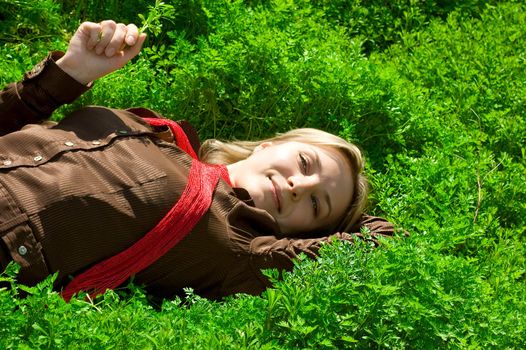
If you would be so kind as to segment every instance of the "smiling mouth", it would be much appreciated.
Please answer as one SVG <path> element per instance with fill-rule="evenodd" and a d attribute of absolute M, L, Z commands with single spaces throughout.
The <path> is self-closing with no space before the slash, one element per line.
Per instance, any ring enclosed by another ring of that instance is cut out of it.
<path fill-rule="evenodd" d="M 278 212 L 279 214 L 281 211 L 281 203 L 279 195 L 278 188 L 274 182 L 271 177 L 268 177 L 271 183 L 271 189 Z"/>

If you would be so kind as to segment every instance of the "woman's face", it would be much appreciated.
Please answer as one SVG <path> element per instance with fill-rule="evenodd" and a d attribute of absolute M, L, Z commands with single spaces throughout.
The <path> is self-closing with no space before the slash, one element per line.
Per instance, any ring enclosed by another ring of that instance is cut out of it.
<path fill-rule="evenodd" d="M 257 208 L 264 209 L 275 218 L 282 233 L 290 235 L 320 230 L 333 225 L 338 219 L 342 217 L 350 202 L 353 187 L 350 166 L 341 152 L 329 148 L 321 147 L 299 142 L 286 142 L 282 143 L 263 143 L 257 147 L 250 157 L 228 166 L 230 177 L 234 187 L 241 187 L 247 190 L 252 198 Z"/>

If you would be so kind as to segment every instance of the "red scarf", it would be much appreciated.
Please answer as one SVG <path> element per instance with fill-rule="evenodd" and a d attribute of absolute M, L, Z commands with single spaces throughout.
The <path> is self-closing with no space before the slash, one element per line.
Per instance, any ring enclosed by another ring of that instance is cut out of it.
<path fill-rule="evenodd" d="M 188 177 L 188 182 L 179 200 L 158 224 L 144 236 L 127 249 L 93 266 L 73 279 L 62 292 L 62 297 L 68 302 L 75 293 L 82 291 L 88 292 L 91 297 L 104 293 L 108 289 L 115 289 L 133 275 L 138 273 L 152 264 L 165 254 L 184 238 L 194 227 L 208 210 L 211 204 L 213 192 L 220 177 L 230 184 L 228 173 L 225 166 L 209 165 L 200 162 L 185 133 L 177 123 L 169 119 L 153 118 L 142 118 L 153 126 L 168 126 L 171 130 L 178 146 L 193 158 Z"/>

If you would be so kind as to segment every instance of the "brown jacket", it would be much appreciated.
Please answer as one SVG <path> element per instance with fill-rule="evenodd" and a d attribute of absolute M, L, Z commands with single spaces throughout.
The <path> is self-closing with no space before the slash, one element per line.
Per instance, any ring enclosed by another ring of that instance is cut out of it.
<path fill-rule="evenodd" d="M 21 265 L 19 282 L 31 285 L 58 271 L 57 287 L 63 286 L 75 275 L 96 263 L 127 248 L 153 227 L 177 201 L 186 183 L 191 158 L 170 141 L 174 139 L 168 130 L 154 130 L 140 117 L 154 113 L 143 109 L 125 111 L 92 106 L 77 110 L 58 123 L 41 122 L 62 104 L 71 102 L 87 89 L 59 69 L 54 62 L 62 53 L 55 52 L 25 76 L 23 81 L 10 85 L 0 93 L 0 146 L 0 260 L 2 270 L 11 259 Z M 149 293 L 168 298 L 188 286 L 204 297 L 217 298 L 239 292 L 258 294 L 270 284 L 260 271 L 266 268 L 292 269 L 292 259 L 302 252 L 314 258 L 321 244 L 331 237 L 300 239 L 281 237 L 275 222 L 269 214 L 254 207 L 246 191 L 232 188 L 221 180 L 216 189 L 210 209 L 187 237 L 156 262 L 135 276 L 134 283 L 145 285 Z M 392 225 L 382 219 L 364 216 L 363 224 L 368 226 L 374 235 L 388 235 L 392 233 Z M 332 236 L 339 239 L 353 240 L 354 235 L 339 233 Z"/>

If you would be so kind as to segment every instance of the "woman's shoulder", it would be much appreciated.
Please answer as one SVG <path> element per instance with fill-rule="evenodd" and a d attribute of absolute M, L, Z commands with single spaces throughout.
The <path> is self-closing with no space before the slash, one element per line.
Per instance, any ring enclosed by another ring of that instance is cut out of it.
<path fill-rule="evenodd" d="M 189 141 L 196 154 L 198 154 L 201 145 L 199 137 L 197 132 L 193 126 L 188 121 L 184 120 L 175 121 L 181 128 L 185 134 Z M 163 115 L 153 110 L 143 107 L 133 107 L 125 110 L 141 118 L 147 118 L 166 119 Z M 160 137 L 168 141 L 173 142 L 175 138 L 171 134 L 169 128 L 164 128 L 170 135 L 168 138 L 164 137 Z M 156 131 L 163 132 L 163 130 L 158 130 Z"/>
<path fill-rule="evenodd" d="M 127 132 L 131 133 L 152 131 L 147 122 L 143 121 L 142 118 L 129 111 L 99 106 L 92 105 L 79 108 L 71 113 L 61 120 L 55 128 L 74 131 L 82 133 L 87 133 L 96 131 L 103 132 L 119 132 L 123 134 Z"/>

